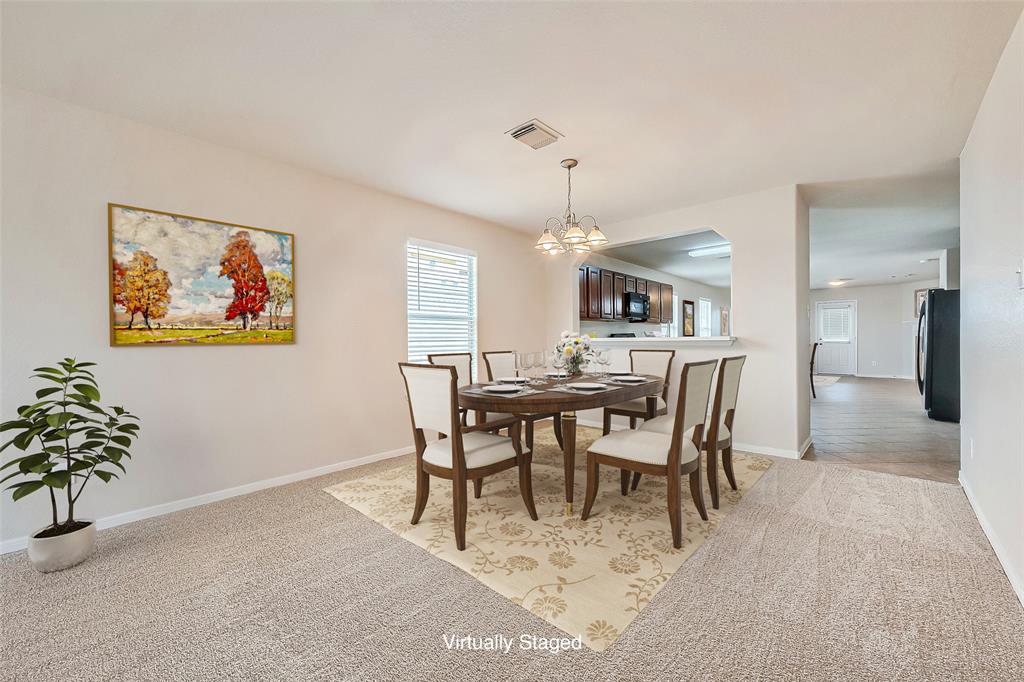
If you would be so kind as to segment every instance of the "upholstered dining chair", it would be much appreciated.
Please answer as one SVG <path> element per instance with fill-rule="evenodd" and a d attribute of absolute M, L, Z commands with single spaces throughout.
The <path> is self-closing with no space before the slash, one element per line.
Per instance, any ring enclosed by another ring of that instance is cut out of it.
<path fill-rule="evenodd" d="M 746 359 L 746 355 L 722 358 L 719 365 L 717 382 L 710 415 L 705 428 L 705 439 L 700 448 L 707 452 L 707 476 L 713 508 L 719 508 L 718 468 L 718 453 L 721 452 L 723 468 L 731 488 L 736 491 L 737 485 L 733 469 L 732 452 L 733 442 L 732 437 L 736 406 L 742 370 Z M 670 433 L 674 425 L 669 416 L 655 418 L 645 423 L 640 429 Z M 634 473 L 633 490 L 639 482 L 639 475 Z"/>
<path fill-rule="evenodd" d="M 490 351 L 482 353 L 484 359 L 488 380 L 492 382 L 500 378 L 518 376 L 516 359 L 517 351 Z M 564 447 L 561 428 L 561 413 L 532 413 L 528 414 L 519 414 L 525 424 L 526 448 L 532 451 L 534 440 L 534 422 L 552 418 L 554 434 L 560 448 Z M 487 415 L 485 419 L 504 418 L 512 415 L 503 413 L 499 415 Z"/>
<path fill-rule="evenodd" d="M 813 342 L 811 346 L 810 357 L 809 375 L 810 381 L 810 386 L 812 394 L 812 399 L 816 399 L 816 392 L 814 384 L 814 367 L 816 356 L 816 354 L 819 344 L 818 342 Z"/>
<path fill-rule="evenodd" d="M 581 517 L 585 521 L 590 515 L 598 490 L 600 463 L 621 469 L 621 492 L 626 495 L 630 471 L 667 477 L 668 511 L 674 548 L 682 547 L 681 498 L 681 476 L 688 473 L 692 498 L 702 519 L 707 520 L 700 474 L 700 451 L 708 402 L 716 360 L 708 361 L 686 364 L 682 367 L 678 401 L 673 419 L 673 430 L 668 434 L 642 427 L 638 430 L 620 430 L 601 437 L 590 446 L 587 453 L 587 481 L 586 498 Z"/>
<path fill-rule="evenodd" d="M 461 426 L 458 409 L 458 379 L 455 367 L 429 364 L 399 363 L 407 392 L 416 453 L 416 498 L 411 524 L 418 524 L 426 505 L 429 493 L 429 479 L 431 475 L 453 481 L 454 526 L 456 545 L 460 551 L 465 549 L 467 512 L 467 480 L 476 480 L 518 466 L 521 495 L 532 520 L 538 519 L 533 497 L 531 473 L 532 452 L 523 452 L 520 439 L 521 426 L 519 417 L 509 417 L 505 423 L 488 422 L 471 426 Z M 427 444 L 423 429 L 434 430 L 449 437 Z M 509 427 L 511 438 L 486 432 L 496 427 Z"/>
<path fill-rule="evenodd" d="M 438 365 L 455 366 L 457 377 L 457 385 L 459 389 L 473 383 L 472 372 L 472 353 L 464 352 L 466 353 L 445 353 L 427 354 L 428 362 L 433 365 Z M 463 426 L 468 425 L 468 410 L 459 406 L 459 411 L 461 418 L 461 422 Z"/>
<path fill-rule="evenodd" d="M 664 384 L 661 396 L 651 397 L 642 397 L 605 407 L 603 413 L 603 434 L 608 435 L 611 430 L 611 420 L 613 415 L 629 417 L 630 429 L 636 429 L 637 419 L 647 420 L 667 413 L 667 399 L 669 388 L 669 374 L 675 353 L 675 350 L 633 349 L 629 351 L 631 372 L 638 374 L 644 374 L 662 377 Z"/>

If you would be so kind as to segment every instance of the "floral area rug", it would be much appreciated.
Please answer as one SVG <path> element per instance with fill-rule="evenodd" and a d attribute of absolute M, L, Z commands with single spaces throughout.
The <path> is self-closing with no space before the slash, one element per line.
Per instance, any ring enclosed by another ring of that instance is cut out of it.
<path fill-rule="evenodd" d="M 684 546 L 673 549 L 667 510 L 665 478 L 645 475 L 637 490 L 621 496 L 619 470 L 601 466 L 601 482 L 591 517 L 585 522 L 578 517 L 584 499 L 586 449 L 601 432 L 587 427 L 578 427 L 575 516 L 565 516 L 562 456 L 551 430 L 538 424 L 532 470 L 534 492 L 539 521 L 530 519 L 520 495 L 515 468 L 485 479 L 481 499 L 472 498 L 472 485 L 468 485 L 467 547 L 459 553 L 454 540 L 451 482 L 433 477 L 426 509 L 418 525 L 409 524 L 415 501 L 414 464 L 405 465 L 327 488 L 327 492 L 400 536 L 459 568 L 502 595 L 598 651 L 607 649 L 716 527 L 771 465 L 770 459 L 736 452 L 733 457 L 739 490 L 733 492 L 720 471 L 720 510 L 712 509 L 705 475 L 705 499 L 710 521 L 702 522 L 692 502 L 685 476 L 683 483 Z"/>

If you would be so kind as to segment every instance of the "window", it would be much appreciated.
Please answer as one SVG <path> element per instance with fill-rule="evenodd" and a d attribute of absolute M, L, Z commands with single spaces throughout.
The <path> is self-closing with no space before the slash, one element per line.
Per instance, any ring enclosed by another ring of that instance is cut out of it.
<path fill-rule="evenodd" d="M 851 321 L 850 306 L 845 304 L 840 306 L 821 306 L 819 310 L 820 316 L 820 341 L 829 342 L 849 343 L 851 335 Z"/>
<path fill-rule="evenodd" d="M 468 352 L 472 354 L 473 369 L 476 376 L 477 346 L 476 258 L 472 253 L 455 248 L 410 241 L 407 245 L 407 299 L 408 359 L 413 362 L 427 362 L 428 353 Z"/>
<path fill-rule="evenodd" d="M 712 305 L 710 300 L 705 298 L 699 298 L 698 321 L 698 335 L 702 337 L 708 337 L 712 336 Z"/>

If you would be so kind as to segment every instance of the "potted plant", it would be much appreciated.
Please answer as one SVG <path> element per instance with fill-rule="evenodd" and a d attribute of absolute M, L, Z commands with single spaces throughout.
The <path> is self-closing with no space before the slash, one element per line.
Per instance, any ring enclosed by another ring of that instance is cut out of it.
<path fill-rule="evenodd" d="M 33 377 L 47 383 L 35 393 L 37 402 L 19 407 L 17 418 L 0 424 L 0 431 L 16 434 L 0 446 L 0 453 L 13 445 L 22 454 L 0 465 L 0 475 L 5 469 L 15 468 L 0 479 L 0 483 L 16 479 L 7 489 L 13 490 L 13 499 L 17 501 L 41 489 L 48 490 L 52 512 L 51 524 L 29 536 L 27 550 L 34 567 L 43 572 L 62 570 L 85 560 L 92 551 L 95 540 L 95 521 L 75 518 L 75 505 L 88 482 L 96 477 L 106 483 L 125 471 L 123 460 L 130 457 L 129 448 L 139 432 L 138 418 L 121 407 L 104 408 L 100 403 L 100 392 L 94 375 L 89 368 L 96 364 L 66 358 L 54 367 L 38 367 Z M 58 497 L 66 508 L 65 521 L 59 519 Z"/>
<path fill-rule="evenodd" d="M 561 358 L 568 373 L 574 376 L 581 374 L 584 364 L 590 361 L 593 356 L 593 351 L 590 335 L 582 335 L 569 331 L 564 331 L 556 348 L 556 357 Z"/>

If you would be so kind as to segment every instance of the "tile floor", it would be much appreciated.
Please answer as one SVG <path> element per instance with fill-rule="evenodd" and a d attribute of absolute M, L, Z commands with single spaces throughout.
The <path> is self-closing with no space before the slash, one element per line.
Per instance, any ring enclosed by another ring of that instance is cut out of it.
<path fill-rule="evenodd" d="M 921 478 L 949 483 L 957 483 L 960 447 L 959 424 L 934 421 L 927 417 L 915 382 L 907 380 L 844 377 L 831 386 L 816 386 L 817 398 L 811 401 L 811 432 L 813 444 L 804 459 L 839 464 L 874 471 Z"/>

